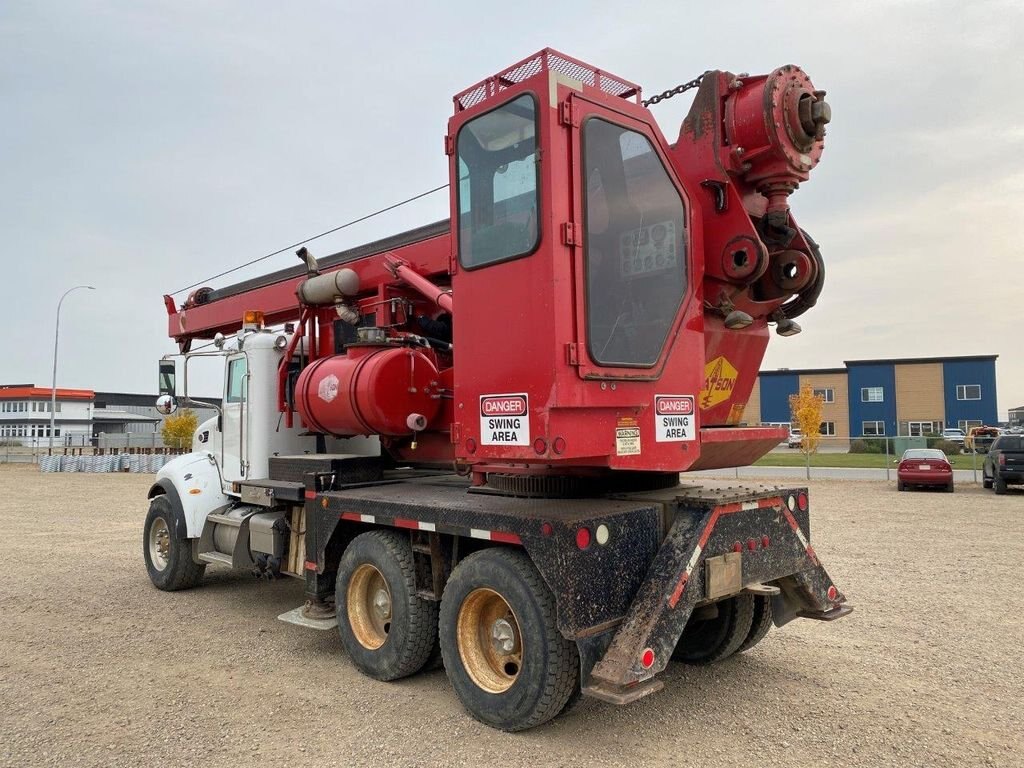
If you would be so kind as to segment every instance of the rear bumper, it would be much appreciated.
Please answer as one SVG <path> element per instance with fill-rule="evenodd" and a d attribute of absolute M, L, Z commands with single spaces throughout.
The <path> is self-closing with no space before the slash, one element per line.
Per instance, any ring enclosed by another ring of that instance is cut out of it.
<path fill-rule="evenodd" d="M 1009 484 L 1024 484 L 1024 471 L 1006 471 L 1000 470 L 997 475 L 1000 479 Z"/>
<path fill-rule="evenodd" d="M 947 485 L 953 481 L 953 477 L 952 472 L 942 472 L 931 470 L 927 471 L 923 471 L 903 472 L 898 475 L 898 479 L 905 483 L 919 485 Z"/>
<path fill-rule="evenodd" d="M 619 703 L 639 696 L 659 689 L 652 678 L 665 668 L 695 606 L 762 585 L 777 586 L 780 592 L 773 600 L 774 621 L 778 627 L 796 617 L 829 620 L 846 615 L 851 609 L 820 563 L 810 542 L 806 489 L 736 494 L 746 489 L 730 489 L 733 498 L 704 496 L 679 497 L 680 509 L 624 619 L 616 629 L 605 652 L 595 654 L 595 663 L 584 679 L 584 694 Z M 740 561 L 735 580 L 725 590 L 717 588 L 716 568 L 731 557 Z"/>

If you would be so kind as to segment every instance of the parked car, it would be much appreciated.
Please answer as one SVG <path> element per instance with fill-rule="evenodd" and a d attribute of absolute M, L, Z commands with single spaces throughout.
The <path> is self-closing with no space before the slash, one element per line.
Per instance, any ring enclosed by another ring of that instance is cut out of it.
<path fill-rule="evenodd" d="M 1002 435 L 993 442 L 985 459 L 982 470 L 983 488 L 994 488 L 996 494 L 1002 494 L 1006 492 L 1008 484 L 1024 484 L 1024 436 L 1018 435 Z"/>
<path fill-rule="evenodd" d="M 907 449 L 899 462 L 897 473 L 897 485 L 898 491 L 904 491 L 910 486 L 935 486 L 944 487 L 947 492 L 952 493 L 954 489 L 953 471 L 949 460 L 941 450 L 935 449 Z"/>
<path fill-rule="evenodd" d="M 799 428 L 791 427 L 789 431 L 787 442 L 787 446 L 790 448 L 802 448 L 802 433 Z"/>
<path fill-rule="evenodd" d="M 943 430 L 942 437 L 945 440 L 963 445 L 966 435 L 964 431 L 958 428 L 948 428 Z"/>

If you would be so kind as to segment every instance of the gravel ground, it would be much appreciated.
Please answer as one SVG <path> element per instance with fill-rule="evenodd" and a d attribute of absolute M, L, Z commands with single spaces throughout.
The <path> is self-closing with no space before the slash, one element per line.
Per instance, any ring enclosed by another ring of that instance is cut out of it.
<path fill-rule="evenodd" d="M 4 532 L 0 606 L 0 766 L 219 765 L 496 765 L 749 766 L 782 765 L 933 766 L 1024 765 L 1024 685 L 1021 681 L 1024 598 L 1016 585 L 1024 559 L 1024 492 L 999 497 L 966 484 L 954 493 L 897 493 L 893 483 L 823 480 L 811 482 L 814 547 L 857 611 L 835 624 L 800 620 L 772 633 L 756 649 L 708 669 L 672 665 L 664 675 L 666 690 L 623 708 L 586 700 L 571 714 L 530 732 L 509 735 L 486 728 L 463 713 L 441 669 L 390 685 L 363 678 L 348 661 L 334 632 L 309 631 L 275 621 L 276 615 L 302 603 L 302 584 L 294 580 L 268 584 L 212 566 L 201 589 L 171 595 L 150 586 L 141 556 L 141 530 L 151 476 L 40 474 L 33 468 L 0 466 L 0 523 Z"/>

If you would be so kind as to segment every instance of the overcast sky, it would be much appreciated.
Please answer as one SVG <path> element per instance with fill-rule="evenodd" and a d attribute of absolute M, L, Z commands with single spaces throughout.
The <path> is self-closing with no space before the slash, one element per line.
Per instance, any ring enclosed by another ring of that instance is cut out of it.
<path fill-rule="evenodd" d="M 835 367 L 850 359 L 997 353 L 998 413 L 1024 404 L 1024 253 L 1020 237 L 1024 194 L 1024 2 L 696 3 L 549 2 L 388 4 L 325 2 L 95 2 L 0 1 L 0 230 L 3 245 L 0 319 L 12 343 L 0 366 L 0 382 L 49 384 L 56 299 L 68 287 L 87 282 L 98 290 L 75 292 L 63 303 L 59 385 L 141 393 L 155 390 L 156 358 L 170 350 L 162 294 L 447 181 L 442 141 L 454 93 L 547 45 L 641 84 L 649 96 L 710 68 L 762 73 L 787 63 L 799 64 L 828 95 L 834 113 L 822 162 L 792 201 L 796 218 L 822 245 L 829 275 L 818 306 L 800 319 L 805 332 L 788 340 L 773 336 L 763 368 Z M 322 255 L 447 216 L 447 198 L 441 193 L 312 245 Z M 665 135 L 674 140 L 690 99 L 684 95 L 653 108 Z M 298 263 L 289 252 L 229 280 Z"/>

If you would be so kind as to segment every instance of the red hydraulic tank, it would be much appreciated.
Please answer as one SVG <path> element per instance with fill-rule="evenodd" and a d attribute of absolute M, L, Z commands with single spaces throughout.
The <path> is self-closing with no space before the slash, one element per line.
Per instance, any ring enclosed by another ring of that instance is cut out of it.
<path fill-rule="evenodd" d="M 441 403 L 438 371 L 432 360 L 419 350 L 405 347 L 353 347 L 346 354 L 323 358 L 306 367 L 296 381 L 296 407 L 305 425 L 312 430 L 340 436 L 365 435 L 406 436 L 422 430 L 438 415 Z"/>

